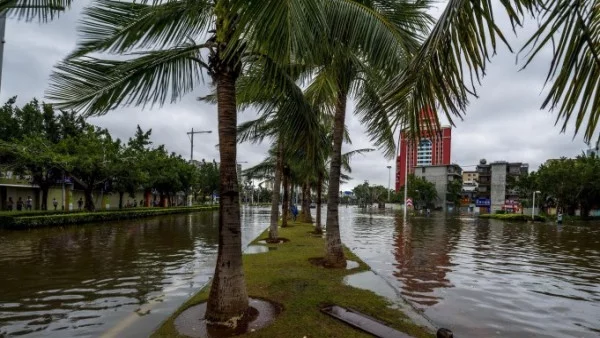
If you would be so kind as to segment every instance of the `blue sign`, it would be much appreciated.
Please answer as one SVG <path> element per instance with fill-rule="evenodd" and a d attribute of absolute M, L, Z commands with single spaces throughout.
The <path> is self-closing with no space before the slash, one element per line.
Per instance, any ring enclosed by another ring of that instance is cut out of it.
<path fill-rule="evenodd" d="M 350 191 L 344 191 L 344 195 L 348 196 L 352 195 L 352 192 Z"/>
<path fill-rule="evenodd" d="M 479 207 L 487 207 L 491 206 L 491 202 L 490 199 L 484 198 L 478 198 L 476 201 L 476 206 Z"/>

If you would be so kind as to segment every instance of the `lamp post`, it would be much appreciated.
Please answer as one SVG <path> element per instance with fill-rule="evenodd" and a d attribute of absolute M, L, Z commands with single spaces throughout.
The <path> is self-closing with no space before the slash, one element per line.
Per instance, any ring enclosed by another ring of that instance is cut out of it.
<path fill-rule="evenodd" d="M 535 206 L 535 198 L 536 194 L 540 194 L 542 192 L 538 191 L 534 191 L 533 193 L 533 197 L 532 214 L 532 221 L 534 220 Z"/>
<path fill-rule="evenodd" d="M 389 204 L 390 201 L 390 192 L 391 176 L 391 165 L 389 165 L 387 166 L 388 170 L 388 194 L 387 198 Z"/>

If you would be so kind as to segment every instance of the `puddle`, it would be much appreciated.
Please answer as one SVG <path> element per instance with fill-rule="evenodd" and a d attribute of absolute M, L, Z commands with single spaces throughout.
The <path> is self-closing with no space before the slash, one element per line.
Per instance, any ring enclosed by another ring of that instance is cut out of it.
<path fill-rule="evenodd" d="M 282 308 L 278 305 L 265 300 L 250 298 L 249 305 L 252 311 L 255 316 L 249 321 L 240 324 L 235 330 L 219 328 L 208 327 L 204 318 L 206 310 L 206 303 L 199 304 L 184 311 L 175 319 L 174 324 L 179 334 L 190 337 L 228 337 L 256 331 L 271 324 L 281 312 Z"/>
<path fill-rule="evenodd" d="M 344 284 L 357 288 L 371 291 L 378 295 L 387 299 L 393 303 L 394 307 L 399 309 L 409 317 L 416 324 L 427 328 L 433 332 L 435 332 L 436 328 L 431 321 L 415 309 L 409 304 L 397 293 L 395 289 L 388 284 L 385 280 L 371 271 L 366 271 L 347 276 L 343 280 Z"/>
<path fill-rule="evenodd" d="M 346 269 L 349 270 L 354 269 L 359 267 L 360 265 L 359 263 L 355 261 L 347 260 L 347 262 Z"/>
<path fill-rule="evenodd" d="M 244 254 L 254 254 L 265 253 L 269 251 L 269 247 L 262 245 L 249 245 L 244 252 Z"/>

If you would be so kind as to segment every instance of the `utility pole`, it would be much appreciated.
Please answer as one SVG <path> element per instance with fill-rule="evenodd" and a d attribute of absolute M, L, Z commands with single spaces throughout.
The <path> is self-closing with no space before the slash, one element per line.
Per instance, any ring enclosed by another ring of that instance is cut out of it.
<path fill-rule="evenodd" d="M 4 48 L 5 40 L 6 18 L 6 11 L 0 13 L 0 87 L 1 89 L 2 77 L 3 60 Z"/>
<path fill-rule="evenodd" d="M 189 136 L 191 144 L 191 150 L 190 159 L 190 163 L 194 162 L 193 161 L 193 156 L 194 140 L 194 136 L 195 134 L 212 133 L 212 131 L 211 130 L 203 131 L 194 131 L 193 127 L 190 132 L 187 132 L 188 137 Z"/>

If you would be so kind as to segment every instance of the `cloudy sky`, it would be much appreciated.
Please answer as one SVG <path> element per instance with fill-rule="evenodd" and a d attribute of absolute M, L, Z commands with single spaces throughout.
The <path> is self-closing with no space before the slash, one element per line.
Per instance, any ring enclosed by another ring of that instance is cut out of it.
<path fill-rule="evenodd" d="M 577 155 L 586 147 L 580 135 L 574 138 L 572 129 L 561 135 L 559 127 L 554 126 L 555 115 L 539 109 L 544 96 L 544 82 L 549 60 L 549 53 L 537 58 L 536 63 L 521 72 L 516 64 L 516 56 L 503 47 L 493 59 L 479 92 L 480 98 L 473 98 L 463 121 L 457 120 L 453 132 L 451 160 L 469 170 L 482 158 L 492 161 L 499 160 L 528 162 L 533 170 L 548 158 Z M 81 10 L 88 1 L 77 1 L 75 7 L 56 21 L 46 24 L 20 22 L 13 19 L 7 20 L 0 101 L 5 102 L 9 97 L 17 95 L 19 104 L 28 101 L 34 97 L 43 98 L 53 66 L 75 47 L 77 35 L 76 29 Z M 113 135 L 125 139 L 131 136 L 138 124 L 144 129 L 152 129 L 152 139 L 155 144 L 165 144 L 169 149 L 189 158 L 190 144 L 186 132 L 193 128 L 197 130 L 213 130 L 212 134 L 195 135 L 194 159 L 218 159 L 216 125 L 216 107 L 197 102 L 195 98 L 208 92 L 208 88 L 200 88 L 194 93 L 189 95 L 178 103 L 150 109 L 130 108 L 116 110 L 103 117 L 93 118 L 90 122 L 109 129 Z M 354 158 L 352 165 L 352 180 L 341 188 L 347 190 L 367 179 L 372 184 L 388 185 L 388 165 L 392 165 L 392 180 L 396 161 L 385 159 L 379 151 Z M 243 144 L 238 147 L 238 160 L 248 166 L 258 163 L 263 158 L 268 145 Z M 353 143 L 346 150 L 372 147 L 359 121 L 349 112 L 347 120 Z M 535 26 L 533 21 L 519 32 L 519 36 L 514 36 L 505 17 L 499 17 L 514 49 L 518 50 Z M 240 121 L 254 118 L 253 112 L 241 112 Z M 442 4 L 431 11 L 436 16 L 444 5 Z"/>

